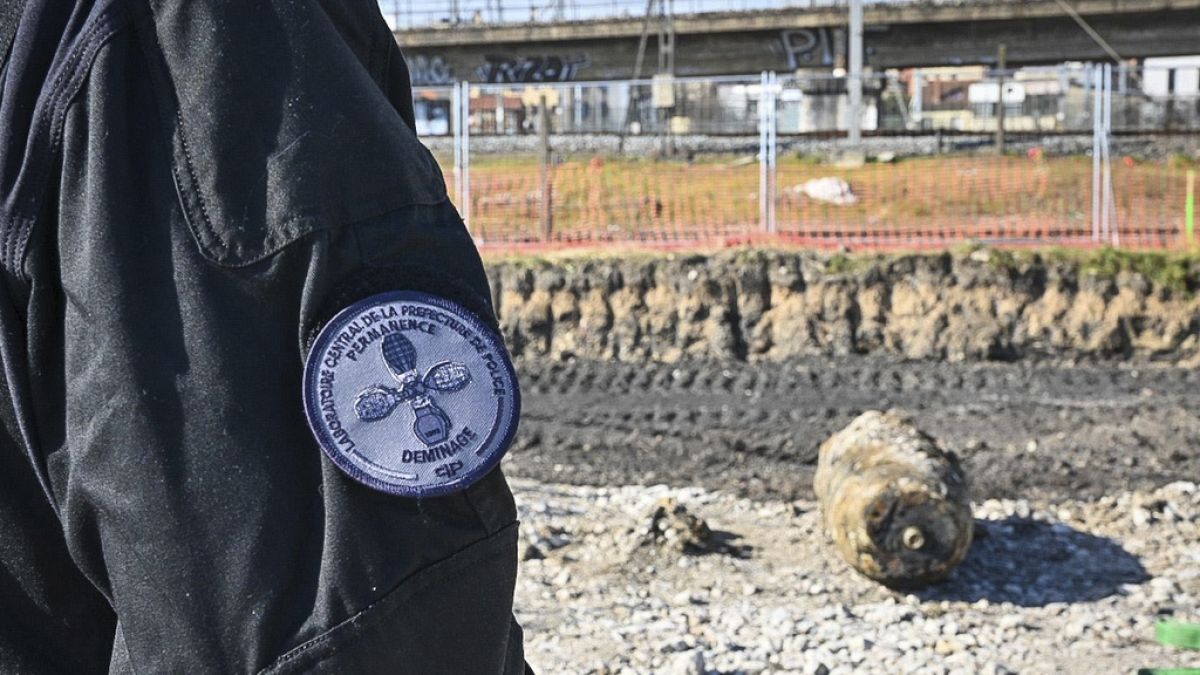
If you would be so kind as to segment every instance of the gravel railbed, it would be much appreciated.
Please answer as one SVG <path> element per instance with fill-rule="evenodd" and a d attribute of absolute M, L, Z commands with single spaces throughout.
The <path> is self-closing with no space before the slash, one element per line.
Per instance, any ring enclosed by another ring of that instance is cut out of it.
<path fill-rule="evenodd" d="M 670 675 L 709 673 L 1115 673 L 1143 667 L 1200 666 L 1197 653 L 1163 648 L 1153 641 L 1153 624 L 1162 616 L 1200 622 L 1200 486 L 1178 480 L 1151 490 L 1114 491 L 1096 499 L 985 499 L 975 504 L 976 540 L 968 557 L 947 583 L 916 593 L 893 592 L 859 576 L 836 558 L 819 525 L 817 505 L 808 499 L 746 498 L 728 491 L 663 486 L 588 487 L 514 479 L 523 532 L 516 612 L 526 631 L 527 658 L 539 673 L 663 673 Z M 647 512 L 663 497 L 672 497 L 712 529 L 710 553 L 684 553 L 668 545 L 646 545 Z"/>
<path fill-rule="evenodd" d="M 940 138 L 935 133 L 921 136 L 868 136 L 863 139 L 864 150 L 871 159 L 886 153 L 899 157 L 908 157 L 960 152 L 992 152 L 993 136 L 985 134 L 948 134 Z M 628 157 L 655 157 L 661 152 L 662 138 L 655 135 L 626 135 L 623 140 L 616 134 L 552 134 L 549 145 L 560 155 L 624 153 Z M 673 136 L 673 145 L 681 157 L 732 154 L 752 155 L 758 152 L 759 140 L 757 134 L 735 135 L 684 134 Z M 1114 137 L 1111 152 L 1116 155 L 1130 154 L 1138 157 L 1155 158 L 1178 154 L 1196 154 L 1197 143 L 1194 135 L 1132 135 Z M 1092 148 L 1092 134 L 1059 134 L 1044 136 L 1033 134 L 1012 134 L 1009 139 L 1009 152 L 1022 153 L 1035 146 L 1057 155 L 1087 154 Z M 518 135 L 489 135 L 473 134 L 470 139 L 470 151 L 473 156 L 533 154 L 540 152 L 540 139 L 536 134 Z M 784 135 L 778 138 L 780 154 L 826 157 L 836 156 L 847 148 L 844 139 Z M 453 138 L 446 136 L 425 136 L 421 141 L 438 156 L 450 156 L 453 151 Z"/>

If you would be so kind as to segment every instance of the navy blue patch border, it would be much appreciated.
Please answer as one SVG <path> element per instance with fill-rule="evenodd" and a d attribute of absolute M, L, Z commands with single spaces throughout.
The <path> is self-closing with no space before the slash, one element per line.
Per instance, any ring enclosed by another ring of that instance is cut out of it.
<path fill-rule="evenodd" d="M 370 296 L 343 309 L 325 324 L 312 344 L 305 362 L 302 391 L 306 419 L 324 455 L 346 474 L 368 487 L 402 497 L 419 498 L 443 496 L 461 491 L 477 481 L 497 466 L 506 454 L 518 428 L 522 406 L 520 387 L 513 364 L 501 337 L 472 311 L 448 299 L 417 291 L 389 291 Z M 505 429 L 493 428 L 481 446 L 485 447 L 498 433 L 502 433 L 497 451 L 475 468 L 447 483 L 430 487 L 411 487 L 381 480 L 367 473 L 342 454 L 330 449 L 337 446 L 320 423 L 320 416 L 314 393 L 319 372 L 319 360 L 313 357 L 322 354 L 346 317 L 355 315 L 368 308 L 388 303 L 405 301 L 429 304 L 452 313 L 473 328 L 500 354 L 506 371 L 512 382 L 512 409 L 511 420 Z"/>

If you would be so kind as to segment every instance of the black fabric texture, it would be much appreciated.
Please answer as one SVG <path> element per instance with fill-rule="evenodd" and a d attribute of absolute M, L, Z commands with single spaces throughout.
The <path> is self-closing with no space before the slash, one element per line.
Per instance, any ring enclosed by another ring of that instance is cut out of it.
<path fill-rule="evenodd" d="M 408 71 L 374 0 L 308 1 L 32 0 L 21 13 L 0 89 L 0 259 L 4 270 L 0 307 L 0 673 L 519 673 L 527 672 L 511 605 L 516 572 L 516 514 L 511 493 L 499 468 L 458 494 L 422 500 L 398 498 L 357 484 L 326 459 L 305 423 L 301 375 L 313 334 L 340 308 L 375 293 L 408 288 L 455 299 L 495 326 L 488 284 L 472 240 L 449 201 L 436 163 L 414 136 Z"/>

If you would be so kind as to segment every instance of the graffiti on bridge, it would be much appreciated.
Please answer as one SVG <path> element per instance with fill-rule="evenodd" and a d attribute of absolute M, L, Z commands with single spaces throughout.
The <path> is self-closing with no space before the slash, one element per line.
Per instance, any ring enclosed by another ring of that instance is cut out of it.
<path fill-rule="evenodd" d="M 450 85 L 454 83 L 454 73 L 453 68 L 449 66 L 441 56 L 415 55 L 409 58 L 409 62 L 412 84 L 416 86 L 429 86 Z"/>
<path fill-rule="evenodd" d="M 837 57 L 845 54 L 846 44 L 846 30 L 841 28 L 820 27 L 816 28 L 790 29 L 781 31 L 779 37 L 789 70 L 817 67 L 825 68 L 837 65 Z M 870 26 L 865 29 L 865 33 L 874 34 L 886 32 L 887 26 Z M 864 54 L 869 57 L 875 53 L 874 48 L 866 44 Z"/>
<path fill-rule="evenodd" d="M 809 67 L 830 67 L 834 65 L 837 51 L 837 43 L 845 40 L 842 29 L 821 27 L 815 28 L 792 29 L 781 31 L 780 37 L 789 69 Z"/>
<path fill-rule="evenodd" d="M 481 80 L 488 83 L 520 83 L 563 82 L 573 80 L 578 71 L 589 66 L 589 60 L 585 55 L 565 56 L 550 55 L 544 56 L 514 57 L 489 55 L 484 57 L 483 63 L 476 72 Z"/>

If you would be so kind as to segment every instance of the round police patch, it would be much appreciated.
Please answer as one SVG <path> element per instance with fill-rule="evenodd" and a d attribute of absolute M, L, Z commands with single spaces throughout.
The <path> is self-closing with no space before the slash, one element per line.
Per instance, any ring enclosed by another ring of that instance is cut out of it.
<path fill-rule="evenodd" d="M 495 466 L 507 450 L 516 428 L 520 409 L 520 395 L 515 372 L 499 337 L 470 311 L 446 299 L 418 292 L 399 291 L 374 295 L 338 313 L 320 332 L 306 361 L 303 394 L 308 422 L 324 452 L 339 468 L 363 484 L 389 493 L 411 497 L 437 496 L 464 489 Z"/>

